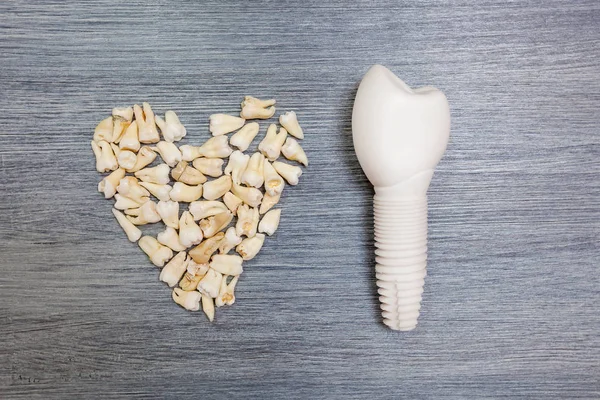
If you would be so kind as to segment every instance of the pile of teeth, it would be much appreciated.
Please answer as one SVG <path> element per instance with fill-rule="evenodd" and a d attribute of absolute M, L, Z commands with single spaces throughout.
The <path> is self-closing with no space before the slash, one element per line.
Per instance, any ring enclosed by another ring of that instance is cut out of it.
<path fill-rule="evenodd" d="M 97 186 L 106 199 L 115 198 L 113 214 L 131 242 L 136 242 L 156 267 L 162 267 L 159 279 L 173 288 L 172 297 L 176 303 L 190 311 L 199 311 L 200 305 L 210 321 L 214 319 L 215 307 L 234 304 L 235 300 L 234 289 L 243 270 L 243 261 L 254 259 L 263 245 L 266 235 L 273 235 L 279 224 L 281 209 L 271 209 L 278 203 L 285 184 L 296 185 L 303 171 L 299 166 L 277 161 L 281 153 L 288 160 L 308 166 L 308 161 L 305 153 L 296 139 L 303 139 L 303 132 L 293 111 L 279 116 L 280 128 L 271 123 L 253 155 L 244 154 L 259 132 L 259 123 L 246 120 L 272 118 L 275 113 L 275 100 L 262 100 L 247 95 L 241 105 L 240 117 L 223 114 L 210 115 L 210 131 L 213 137 L 200 146 L 173 144 L 186 136 L 186 129 L 173 111 L 167 111 L 164 119 L 154 114 L 149 104 L 113 109 L 112 114 L 97 125 L 91 145 L 96 158 L 97 172 L 110 172 Z M 166 228 L 155 237 L 143 234 L 138 226 L 161 222 Z M 150 167 L 159 154 L 163 162 Z M 181 203 L 189 203 L 187 210 L 181 210 Z M 235 132 L 230 138 L 224 135 Z M 238 254 L 229 254 L 233 249 Z"/>

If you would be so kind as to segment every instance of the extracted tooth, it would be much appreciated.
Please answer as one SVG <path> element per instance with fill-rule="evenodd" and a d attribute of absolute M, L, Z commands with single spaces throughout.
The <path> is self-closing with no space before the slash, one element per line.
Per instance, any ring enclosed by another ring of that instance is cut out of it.
<path fill-rule="evenodd" d="M 117 158 L 120 167 L 121 167 L 128 170 L 134 167 L 136 163 L 137 159 L 137 155 L 133 152 L 129 150 L 121 150 L 118 155 Z"/>
<path fill-rule="evenodd" d="M 125 170 L 121 168 L 118 168 L 110 174 L 101 180 L 98 185 L 98 191 L 104 194 L 105 198 L 108 199 L 112 197 L 116 194 L 117 187 L 119 184 L 121 179 L 125 177 Z"/>
<path fill-rule="evenodd" d="M 268 159 L 272 161 L 276 160 L 279 156 L 281 152 L 282 147 L 285 141 L 287 136 L 287 132 L 284 128 L 280 128 L 279 133 L 277 133 L 277 127 L 275 124 L 271 124 L 268 128 L 265 138 L 261 141 L 258 147 L 259 151 Z"/>
<path fill-rule="evenodd" d="M 259 131 L 259 124 L 256 122 L 252 122 L 243 126 L 239 131 L 232 135 L 229 141 L 230 145 L 237 147 L 241 152 L 246 151 L 249 146 L 258 133 Z"/>
<path fill-rule="evenodd" d="M 277 172 L 273 166 L 269 161 L 265 159 L 263 168 L 264 174 L 264 180 L 265 190 L 267 194 L 272 195 L 281 194 L 285 186 L 284 180 Z"/>
<path fill-rule="evenodd" d="M 202 298 L 201 294 L 193 289 L 190 291 L 186 291 L 180 288 L 174 288 L 172 295 L 173 300 L 179 305 L 187 310 L 192 311 L 198 311 L 200 308 L 200 302 Z"/>
<path fill-rule="evenodd" d="M 189 211 L 184 211 L 180 219 L 179 224 L 179 239 L 181 244 L 187 248 L 193 245 L 199 244 L 203 238 L 202 230 L 200 228 L 195 222 L 192 215 Z"/>
<path fill-rule="evenodd" d="M 243 203 L 242 199 L 241 199 L 232 193 L 231 192 L 227 192 L 223 197 L 223 202 L 230 211 L 234 214 L 236 214 L 237 210 L 238 207 Z"/>
<path fill-rule="evenodd" d="M 170 169 L 168 165 L 163 163 L 158 165 L 154 167 L 145 168 L 134 173 L 135 177 L 136 177 L 142 181 L 145 182 L 163 185 L 168 184 L 170 181 L 169 175 Z"/>
<path fill-rule="evenodd" d="M 218 136 L 226 134 L 234 131 L 240 128 L 245 124 L 245 119 L 225 114 L 214 114 L 209 117 L 209 129 L 213 136 Z"/>
<path fill-rule="evenodd" d="M 304 137 L 303 131 L 298 122 L 296 114 L 293 110 L 280 115 L 279 120 L 280 124 L 286 129 L 289 134 L 299 139 L 303 139 Z"/>
<path fill-rule="evenodd" d="M 210 296 L 203 294 L 201 294 L 201 299 L 202 307 L 203 311 L 211 323 L 214 319 L 215 313 L 214 300 Z"/>
<path fill-rule="evenodd" d="M 156 150 L 160 155 L 164 162 L 171 167 L 173 167 L 182 160 L 182 155 L 178 147 L 173 143 L 168 142 L 164 141 L 160 141 L 153 150 Z"/>
<path fill-rule="evenodd" d="M 233 150 L 229 147 L 227 137 L 223 136 L 209 138 L 202 146 L 197 146 L 185 145 L 181 146 L 182 158 L 185 161 L 192 161 L 200 157 L 211 158 L 223 158 L 228 157 Z"/>
<path fill-rule="evenodd" d="M 231 176 L 233 184 L 241 185 L 242 181 L 242 178 L 250 159 L 250 156 L 245 154 L 238 150 L 236 150 L 230 155 L 228 163 L 225 169 L 225 174 Z"/>
<path fill-rule="evenodd" d="M 113 208 L 112 210 L 113 214 L 131 242 L 135 242 L 141 237 L 142 233 L 139 228 L 136 227 L 124 214 L 117 210 Z"/>
<path fill-rule="evenodd" d="M 138 125 L 139 137 L 139 141 L 142 143 L 156 143 L 160 141 L 160 137 L 155 123 L 155 117 L 153 111 L 148 103 L 144 102 L 143 105 L 143 110 L 138 104 L 134 105 L 134 112 L 136 120 Z"/>
<path fill-rule="evenodd" d="M 248 237 L 253 237 L 256 235 L 259 218 L 259 212 L 257 208 L 250 208 L 247 204 L 243 204 L 238 208 L 237 212 L 236 233 L 238 237 L 244 235 Z"/>
<path fill-rule="evenodd" d="M 300 145 L 295 139 L 290 137 L 286 141 L 281 150 L 284 156 L 289 160 L 295 161 L 299 162 L 305 166 L 308 166 L 308 160 L 306 155 L 304 151 Z"/>
<path fill-rule="evenodd" d="M 273 105 L 277 102 L 273 99 L 267 100 L 262 100 L 255 98 L 251 96 L 246 96 L 241 104 L 242 110 L 240 116 L 245 119 L 266 119 L 271 118 L 274 114 L 276 110 Z"/>
<path fill-rule="evenodd" d="M 157 155 L 151 148 L 147 146 L 143 146 L 137 154 L 137 158 L 136 163 L 132 168 L 127 170 L 127 172 L 135 172 L 140 170 L 144 168 L 151 163 L 156 159 Z"/>
<path fill-rule="evenodd" d="M 208 263 L 212 255 L 218 248 L 220 243 L 225 235 L 222 231 L 212 237 L 206 239 L 202 241 L 199 245 L 192 249 L 189 253 L 190 257 L 195 261 L 193 262 L 200 264 L 204 264 Z"/>
<path fill-rule="evenodd" d="M 192 258 L 188 262 L 186 272 L 183 277 L 179 283 L 179 285 L 183 290 L 190 291 L 196 291 L 199 281 L 205 276 L 209 269 L 209 265 L 205 263 L 206 264 L 200 264 L 196 263 Z"/>
<path fill-rule="evenodd" d="M 119 210 L 124 210 L 136 208 L 140 207 L 144 203 L 149 201 L 149 197 L 142 197 L 140 203 L 118 193 L 114 195 L 116 201 L 113 207 Z"/>
<path fill-rule="evenodd" d="M 278 174 L 284 178 L 290 185 L 297 185 L 299 181 L 299 178 L 302 174 L 302 170 L 300 167 L 277 161 L 276 160 L 273 164 L 274 169 L 276 170 Z"/>
<path fill-rule="evenodd" d="M 161 220 L 161 218 L 156 209 L 156 204 L 152 201 L 148 201 L 137 208 L 129 209 L 125 210 L 125 214 L 127 214 L 127 218 L 135 225 L 143 225 L 151 223 L 155 223 Z"/>
<path fill-rule="evenodd" d="M 236 250 L 241 256 L 243 260 L 250 260 L 254 258 L 258 253 L 263 246 L 265 238 L 265 234 L 258 233 L 253 237 L 244 239 L 236 248 Z"/>
<path fill-rule="evenodd" d="M 192 161 L 196 159 L 197 158 L 201 157 L 201 146 L 186 145 L 182 145 L 179 149 L 182 155 L 182 160 L 185 161 Z"/>
<path fill-rule="evenodd" d="M 138 134 L 138 126 L 136 121 L 133 121 L 127 128 L 120 141 L 119 146 L 121 150 L 128 150 L 136 152 L 140 149 L 140 144 Z"/>
<path fill-rule="evenodd" d="M 104 172 L 116 170 L 119 166 L 116 158 L 110 145 L 107 141 L 102 140 L 97 143 L 92 140 L 91 144 L 96 160 L 96 168 L 98 172 Z"/>
<path fill-rule="evenodd" d="M 243 202 L 253 207 L 256 207 L 261 204 L 261 199 L 262 201 L 263 196 L 262 192 L 258 188 L 240 186 L 240 185 L 233 184 L 231 189 L 232 193 L 238 197 L 243 200 Z"/>
<path fill-rule="evenodd" d="M 179 228 L 179 203 L 174 201 L 159 201 L 156 207 L 157 211 L 165 225 L 172 228 L 177 229 Z"/>
<path fill-rule="evenodd" d="M 201 221 L 199 225 L 202 230 L 204 237 L 211 237 L 215 235 L 229 224 L 233 218 L 233 214 L 227 211 L 215 215 Z"/>
<path fill-rule="evenodd" d="M 132 107 L 125 107 L 123 108 L 113 108 L 112 112 L 113 124 L 112 142 L 117 144 L 121 140 L 122 136 L 132 122 L 134 113 Z"/>
<path fill-rule="evenodd" d="M 174 251 L 180 252 L 185 250 L 187 248 L 181 244 L 179 240 L 179 236 L 177 232 L 174 228 L 167 226 L 164 231 L 160 232 L 157 236 L 158 242 L 170 248 Z"/>
<path fill-rule="evenodd" d="M 281 209 L 275 209 L 267 212 L 263 217 L 260 222 L 258 226 L 258 232 L 265 233 L 270 236 L 277 230 L 280 221 Z"/>
<path fill-rule="evenodd" d="M 184 183 L 188 185 L 196 185 L 201 184 L 207 181 L 207 178 L 198 170 L 189 165 L 187 161 L 180 161 L 171 172 L 171 176 L 176 180 L 180 182 Z"/>
<path fill-rule="evenodd" d="M 170 200 L 170 192 L 173 188 L 167 184 L 162 185 L 154 183 L 146 182 L 140 182 L 140 185 L 145 188 L 154 196 L 161 201 L 166 201 Z"/>
<path fill-rule="evenodd" d="M 223 173 L 222 167 L 224 162 L 222 158 L 207 158 L 201 157 L 193 160 L 193 166 L 202 173 L 209 176 L 214 177 L 220 177 Z"/>
<path fill-rule="evenodd" d="M 259 209 L 260 214 L 264 214 L 268 211 L 279 202 L 281 194 L 278 194 L 274 196 L 272 196 L 267 193 L 264 196 L 260 205 L 260 211 Z"/>
<path fill-rule="evenodd" d="M 220 289 L 220 285 L 223 278 L 222 274 L 218 272 L 211 268 L 210 267 L 206 274 L 200 281 L 197 287 L 197 290 L 204 295 L 208 295 L 211 299 L 217 297 Z"/>
<path fill-rule="evenodd" d="M 181 182 L 175 182 L 172 189 L 170 193 L 170 197 L 173 201 L 188 202 L 192 202 L 199 199 L 202 195 L 203 188 L 202 185 L 190 186 L 185 184 Z"/>
<path fill-rule="evenodd" d="M 233 255 L 219 254 L 217 255 L 213 255 L 210 264 L 210 268 L 224 275 L 229 275 L 236 276 L 240 275 L 243 271 L 242 264 L 242 258 L 237 255 Z"/>
<path fill-rule="evenodd" d="M 189 259 L 185 251 L 181 251 L 167 263 L 162 270 L 159 277 L 160 280 L 166 283 L 171 287 L 176 286 L 179 281 L 186 271 L 187 267 L 187 263 Z"/>
<path fill-rule="evenodd" d="M 147 254 L 153 264 L 158 267 L 162 267 L 165 263 L 173 257 L 173 253 L 171 249 L 167 247 L 160 244 L 154 237 L 148 236 L 144 236 L 138 240 L 138 244 L 143 251 Z"/>
<path fill-rule="evenodd" d="M 192 214 L 195 220 L 203 219 L 217 214 L 222 213 L 227 211 L 227 207 L 222 202 L 218 201 L 195 201 L 190 203 L 189 210 Z"/>
<path fill-rule="evenodd" d="M 118 193 L 131 199 L 139 204 L 142 204 L 146 202 L 145 198 L 147 198 L 150 194 L 145 188 L 141 186 L 136 178 L 132 176 L 126 176 L 120 180 L 119 184 L 117 188 Z"/>
<path fill-rule="evenodd" d="M 207 182 L 203 186 L 203 197 L 208 200 L 215 200 L 223 195 L 231 189 L 232 181 L 230 176 L 225 175 L 217 179 Z"/>
<path fill-rule="evenodd" d="M 96 142 L 102 141 L 112 142 L 113 121 L 113 117 L 108 117 L 101 121 L 96 127 L 94 132 L 93 141 Z"/>
<path fill-rule="evenodd" d="M 242 238 L 237 235 L 235 227 L 232 226 L 228 228 L 223 239 L 221 241 L 219 245 L 219 253 L 223 254 L 227 254 L 230 250 L 242 242 Z"/>
<path fill-rule="evenodd" d="M 235 297 L 234 290 L 240 276 L 234 276 L 228 285 L 226 282 L 228 277 L 225 277 L 222 279 L 219 293 L 215 301 L 216 306 L 219 307 L 226 305 L 229 306 L 235 303 Z"/>
<path fill-rule="evenodd" d="M 264 181 L 264 164 L 265 158 L 261 153 L 257 152 L 251 156 L 246 168 L 242 176 L 242 183 L 246 184 L 253 187 L 260 188 Z"/>
<path fill-rule="evenodd" d="M 181 123 L 178 117 L 175 112 L 171 111 L 167 111 L 165 114 L 165 120 L 158 116 L 155 117 L 156 124 L 160 129 L 165 141 L 170 142 L 178 141 L 186 136 L 186 129 Z"/>

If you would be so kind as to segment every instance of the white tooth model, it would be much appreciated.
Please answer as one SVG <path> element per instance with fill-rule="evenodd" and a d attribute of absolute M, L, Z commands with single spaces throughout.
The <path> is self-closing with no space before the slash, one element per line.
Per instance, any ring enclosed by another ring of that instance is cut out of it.
<path fill-rule="evenodd" d="M 354 146 L 359 162 L 367 177 L 374 186 L 374 224 L 377 284 L 384 324 L 395 330 L 408 331 L 416 328 L 426 273 L 427 245 L 427 192 L 435 167 L 443 155 L 449 139 L 450 117 L 448 102 L 444 94 L 436 88 L 426 87 L 412 89 L 385 67 L 375 64 L 366 74 L 359 86 L 353 108 L 352 125 Z"/>

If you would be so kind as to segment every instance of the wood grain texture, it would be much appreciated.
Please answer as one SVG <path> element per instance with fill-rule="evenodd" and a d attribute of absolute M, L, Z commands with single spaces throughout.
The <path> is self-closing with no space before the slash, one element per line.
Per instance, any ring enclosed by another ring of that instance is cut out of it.
<path fill-rule="evenodd" d="M 127 2 L 0 1 L 0 339 L 0 396 L 4 399 L 69 398 L 357 398 L 600 398 L 600 282 L 598 271 L 600 260 L 600 3 L 593 1 L 430 1 L 418 3 L 387 1 L 222 2 L 160 1 L 144 3 L 136 0 Z M 94 168 L 89 143 L 94 127 L 115 106 L 148 100 L 160 112 L 175 109 L 188 129 L 188 142 L 198 143 L 208 138 L 208 115 L 214 112 L 236 112 L 242 95 L 276 97 L 281 109 L 296 109 L 307 136 L 303 143 L 312 163 L 297 187 L 285 191 L 280 229 L 245 270 L 234 307 L 220 310 L 212 326 L 201 313 L 188 313 L 171 302 L 169 290 L 157 281 L 158 271 L 134 245 L 127 242 L 110 214 L 111 204 L 95 191 L 99 177 Z M 432 84 L 446 92 L 452 108 L 452 140 L 430 186 L 429 272 L 418 329 L 407 334 L 390 331 L 381 324 L 375 290 L 371 190 L 353 154 L 350 121 L 353 97 L 362 76 L 371 64 L 384 63 L 412 85 Z"/>

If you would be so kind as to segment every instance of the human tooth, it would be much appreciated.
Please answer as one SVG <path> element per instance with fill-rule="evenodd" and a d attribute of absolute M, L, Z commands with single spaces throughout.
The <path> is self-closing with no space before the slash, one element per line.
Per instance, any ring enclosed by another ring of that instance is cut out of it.
<path fill-rule="evenodd" d="M 101 121 L 96 127 L 94 132 L 93 141 L 96 142 L 102 141 L 112 142 L 113 119 L 112 117 L 108 117 Z"/>
<path fill-rule="evenodd" d="M 208 263 L 212 255 L 219 247 L 220 242 L 221 242 L 225 235 L 224 233 L 220 232 L 219 233 L 202 241 L 200 244 L 188 252 L 190 256 L 197 264 L 204 264 Z"/>
<path fill-rule="evenodd" d="M 195 220 L 199 220 L 227 211 L 227 207 L 223 203 L 219 201 L 195 201 L 190 203 L 189 210 L 192 214 Z"/>
<path fill-rule="evenodd" d="M 220 158 L 207 158 L 201 157 L 193 160 L 193 166 L 202 173 L 209 176 L 214 177 L 220 177 L 223 173 L 222 168 L 224 161 Z"/>
<path fill-rule="evenodd" d="M 230 211 L 234 214 L 236 214 L 237 210 L 238 207 L 243 203 L 242 199 L 241 199 L 232 193 L 231 192 L 227 192 L 223 197 L 223 202 Z"/>
<path fill-rule="evenodd" d="M 223 254 L 227 254 L 230 250 L 242 242 L 242 238 L 237 235 L 235 227 L 232 226 L 228 228 L 223 239 L 221 241 L 219 245 L 219 253 Z"/>
<path fill-rule="evenodd" d="M 278 174 L 284 178 L 290 185 L 297 185 L 299 181 L 299 178 L 302 174 L 302 170 L 300 167 L 277 161 L 276 160 L 273 164 L 274 169 L 276 170 Z"/>
<path fill-rule="evenodd" d="M 186 272 L 181 280 L 180 279 L 179 285 L 183 290 L 190 291 L 196 291 L 199 281 L 205 276 L 209 269 L 209 264 L 200 264 L 196 263 L 192 258 L 188 262 Z"/>
<path fill-rule="evenodd" d="M 125 214 L 127 214 L 127 218 L 135 225 L 143 225 L 151 223 L 155 223 L 161 220 L 161 218 L 156 209 L 156 204 L 152 201 L 148 201 L 137 208 L 129 209 L 125 210 Z"/>
<path fill-rule="evenodd" d="M 139 135 L 139 141 L 142 143 L 156 143 L 160 141 L 160 137 L 155 123 L 155 119 L 153 111 L 148 103 L 144 102 L 143 105 L 143 110 L 138 104 L 134 105 L 134 112 L 136 120 L 138 125 Z"/>
<path fill-rule="evenodd" d="M 200 308 L 200 302 L 203 296 L 198 292 L 194 290 L 190 291 L 186 291 L 180 288 L 174 288 L 172 295 L 173 300 L 179 305 L 187 310 L 192 311 L 198 311 Z"/>
<path fill-rule="evenodd" d="M 280 124 L 286 129 L 289 134 L 299 139 L 303 139 L 304 137 L 303 131 L 298 122 L 296 114 L 293 110 L 280 115 L 279 120 Z"/>
<path fill-rule="evenodd" d="M 242 176 L 242 183 L 258 188 L 260 188 L 264 181 L 264 162 L 265 158 L 261 153 L 257 152 L 251 156 L 246 168 Z"/>
<path fill-rule="evenodd" d="M 122 108 L 113 108 L 112 112 L 113 124 L 112 142 L 118 144 L 122 136 L 128 127 L 132 123 L 134 111 L 132 107 L 126 107 Z"/>
<path fill-rule="evenodd" d="M 287 132 L 284 128 L 280 128 L 279 133 L 277 133 L 277 127 L 275 124 L 271 124 L 268 128 L 265 138 L 261 141 L 258 147 L 259 151 L 268 159 L 272 161 L 276 160 L 279 156 L 281 152 L 282 147 L 285 141 L 287 136 Z"/>
<path fill-rule="evenodd" d="M 234 184 L 233 183 L 231 192 L 241 199 L 247 204 L 253 207 L 257 207 L 261 202 L 263 196 L 262 192 L 258 189 L 251 187 L 246 187 Z"/>
<path fill-rule="evenodd" d="M 236 248 L 236 250 L 241 256 L 243 260 L 250 260 L 254 258 L 258 253 L 262 247 L 265 239 L 265 235 L 260 233 L 256 233 L 254 237 L 245 238 Z"/>
<path fill-rule="evenodd" d="M 138 126 L 136 121 L 133 121 L 127 128 L 121 139 L 119 143 L 119 148 L 122 150 L 128 150 L 136 152 L 140 149 L 140 144 L 138 134 Z"/>
<path fill-rule="evenodd" d="M 277 230 L 280 221 L 281 209 L 275 209 L 267 212 L 263 217 L 260 222 L 258 226 L 258 232 L 265 233 L 270 236 Z"/>
<path fill-rule="evenodd" d="M 201 298 L 202 306 L 203 311 L 211 323 L 214 319 L 215 313 L 214 301 L 211 297 L 204 294 L 201 294 Z"/>
<path fill-rule="evenodd" d="M 112 151 L 114 155 L 118 162 L 119 153 L 120 155 L 121 150 L 118 145 L 114 143 L 110 143 L 110 146 Z"/>
<path fill-rule="evenodd" d="M 181 182 L 175 182 L 172 189 L 170 193 L 170 198 L 175 201 L 186 202 L 192 202 L 199 199 L 202 195 L 203 188 L 202 185 L 190 186 L 185 184 Z"/>
<path fill-rule="evenodd" d="M 203 186 L 203 197 L 208 200 L 215 200 L 223 195 L 230 190 L 232 184 L 232 180 L 230 176 L 225 175 L 217 179 L 207 182 Z"/>
<path fill-rule="evenodd" d="M 201 228 L 205 237 L 212 237 L 227 226 L 233 218 L 233 214 L 227 211 L 215 215 L 203 220 L 201 220 L 200 225 Z"/>
<path fill-rule="evenodd" d="M 142 197 L 139 203 L 136 201 L 120 194 L 116 193 L 114 197 L 116 201 L 114 205 L 114 208 L 121 210 L 136 208 L 140 207 L 144 203 L 149 201 L 149 197 Z"/>
<path fill-rule="evenodd" d="M 117 160 L 109 143 L 103 140 L 102 140 L 97 143 L 92 140 L 91 144 L 96 160 L 96 168 L 98 172 L 103 172 L 116 170 L 119 166 Z"/>
<path fill-rule="evenodd" d="M 196 159 L 197 158 L 201 157 L 201 147 L 199 146 L 187 145 L 182 145 L 179 149 L 182 155 L 182 160 L 185 161 L 192 161 Z"/>
<path fill-rule="evenodd" d="M 256 122 L 252 122 L 243 126 L 239 131 L 232 135 L 229 141 L 230 145 L 237 147 L 241 152 L 246 151 L 249 146 L 258 133 L 259 131 L 259 124 Z"/>
<path fill-rule="evenodd" d="M 171 167 L 173 167 L 182 160 L 182 155 L 178 147 L 173 143 L 168 142 L 164 141 L 159 141 L 154 149 L 158 152 L 165 163 Z"/>
<path fill-rule="evenodd" d="M 267 193 L 264 196 L 260 205 L 260 211 L 259 209 L 260 214 L 264 214 L 268 211 L 279 202 L 281 194 L 278 194 L 274 196 L 272 196 Z"/>
<path fill-rule="evenodd" d="M 156 211 L 160 216 L 165 225 L 172 228 L 177 229 L 179 228 L 179 203 L 174 201 L 159 201 L 156 207 Z"/>
<path fill-rule="evenodd" d="M 218 136 L 226 134 L 234 131 L 240 128 L 245 124 L 245 119 L 225 114 L 214 114 L 209 117 L 209 129 L 213 136 Z"/>
<path fill-rule="evenodd" d="M 202 231 L 198 225 L 194 221 L 193 217 L 189 211 L 184 211 L 180 219 L 179 224 L 179 231 L 180 243 L 187 248 L 193 245 L 199 244 L 202 241 L 203 237 Z"/>
<path fill-rule="evenodd" d="M 159 278 L 162 281 L 166 283 L 171 287 L 176 286 L 179 281 L 185 272 L 186 272 L 188 259 L 185 251 L 181 251 L 167 263 L 161 271 Z"/>
<path fill-rule="evenodd" d="M 112 210 L 113 214 L 131 242 L 135 242 L 141 237 L 142 233 L 139 228 L 136 227 L 124 214 L 117 210 L 113 208 Z"/>
<path fill-rule="evenodd" d="M 229 156 L 232 152 L 232 150 L 229 146 L 227 137 L 222 136 L 220 137 L 214 137 L 207 140 L 203 145 L 199 147 L 200 156 L 208 158 L 224 158 Z"/>
<path fill-rule="evenodd" d="M 143 251 L 147 254 L 153 264 L 158 267 L 162 267 L 165 263 L 167 261 L 173 257 L 173 253 L 171 249 L 167 247 L 160 244 L 154 237 L 148 236 L 144 236 L 139 239 L 138 244 Z"/>
<path fill-rule="evenodd" d="M 237 184 L 238 185 L 242 183 L 242 178 L 250 159 L 250 156 L 245 154 L 238 150 L 236 150 L 230 155 L 228 163 L 226 167 L 224 173 L 231 176 L 233 184 Z"/>
<path fill-rule="evenodd" d="M 266 119 L 271 118 L 274 114 L 276 110 L 274 106 L 276 100 L 262 100 L 255 98 L 251 96 L 246 96 L 241 104 L 242 110 L 240 116 L 245 119 Z"/>
<path fill-rule="evenodd" d="M 167 111 L 165 114 L 165 120 L 158 116 L 155 117 L 156 124 L 160 129 L 165 141 L 170 142 L 178 141 L 186 136 L 186 129 L 181 123 L 178 117 L 175 112 L 171 111 Z"/>
<path fill-rule="evenodd" d="M 239 278 L 239 276 L 235 276 L 230 282 L 229 284 L 226 283 L 227 277 L 222 278 L 219 294 L 215 300 L 216 307 L 220 307 L 225 305 L 229 306 L 235 303 L 235 296 L 234 291 Z"/>
<path fill-rule="evenodd" d="M 278 173 L 270 162 L 266 159 L 264 159 L 263 174 L 264 172 L 264 184 L 266 193 L 270 195 L 274 195 L 282 193 L 285 186 L 283 179 Z"/>
<path fill-rule="evenodd" d="M 120 167 L 124 168 L 125 169 L 129 169 L 133 168 L 136 163 L 137 159 L 137 157 L 135 153 L 129 150 L 121 150 L 118 155 L 117 158 Z"/>
<path fill-rule="evenodd" d="M 218 272 L 211 268 L 210 267 L 206 274 L 200 281 L 198 285 L 197 290 L 204 295 L 214 298 L 218 295 L 220 288 L 221 281 L 223 278 L 222 274 Z"/>
<path fill-rule="evenodd" d="M 217 255 L 213 255 L 212 259 L 210 263 L 210 268 L 218 272 L 223 275 L 229 275 L 236 276 L 240 275 L 243 271 L 242 264 L 242 258 L 237 255 L 233 255 L 219 254 Z M 215 298 L 216 296 L 210 296 Z"/>
<path fill-rule="evenodd" d="M 118 186 L 121 179 L 125 177 L 125 170 L 121 168 L 118 168 L 110 174 L 101 180 L 98 185 L 98 191 L 104 194 L 105 198 L 108 199 L 114 196 L 116 193 L 117 186 Z"/>
<path fill-rule="evenodd" d="M 170 192 L 173 188 L 167 184 L 162 185 L 154 183 L 146 182 L 140 182 L 140 185 L 145 188 L 155 197 L 161 201 L 166 201 L 170 200 Z"/>
<path fill-rule="evenodd" d="M 137 158 L 136 163 L 132 168 L 127 170 L 127 172 L 135 172 L 140 170 L 150 164 L 156 159 L 157 155 L 151 148 L 147 146 L 143 146 L 137 154 Z"/>
<path fill-rule="evenodd" d="M 134 173 L 135 177 L 139 179 L 144 182 L 152 183 L 162 185 L 168 184 L 170 181 L 169 175 L 170 169 L 167 164 L 160 164 L 154 167 L 145 168 Z"/>
<path fill-rule="evenodd" d="M 201 184 L 207 181 L 207 178 L 198 170 L 189 165 L 187 161 L 181 161 L 171 170 L 171 175 L 175 180 L 179 181 L 188 185 L 196 185 Z"/>
<path fill-rule="evenodd" d="M 144 203 L 148 200 L 143 199 L 151 195 L 145 188 L 141 186 L 136 178 L 131 176 L 126 176 L 120 180 L 117 190 L 120 194 L 127 197 L 140 204 Z"/>
<path fill-rule="evenodd" d="M 298 142 L 293 138 L 289 137 L 286 141 L 284 145 L 282 146 L 281 150 L 284 156 L 289 160 L 295 161 L 299 162 L 305 166 L 308 166 L 308 160 L 306 155 L 304 151 Z"/>
<path fill-rule="evenodd" d="M 170 248 L 174 251 L 178 251 L 178 252 L 186 250 L 186 247 L 181 244 L 179 240 L 179 236 L 177 232 L 174 228 L 167 226 L 164 231 L 160 232 L 157 236 L 158 242 Z"/>
<path fill-rule="evenodd" d="M 238 237 L 244 235 L 248 237 L 252 237 L 256 235 L 259 218 L 259 212 L 257 208 L 250 208 L 248 205 L 244 204 L 238 208 L 237 212 L 236 233 Z"/>

